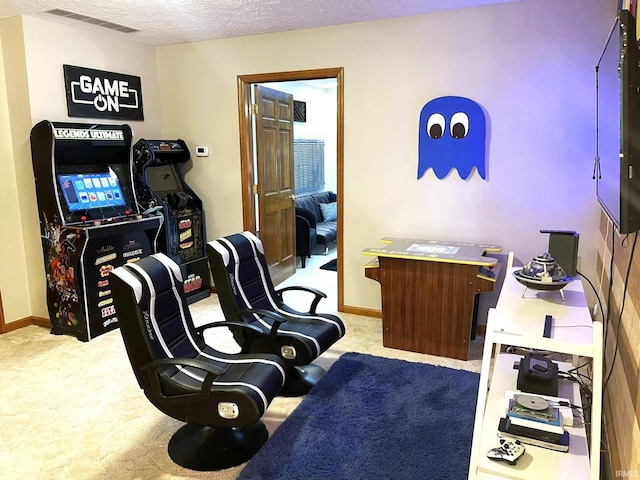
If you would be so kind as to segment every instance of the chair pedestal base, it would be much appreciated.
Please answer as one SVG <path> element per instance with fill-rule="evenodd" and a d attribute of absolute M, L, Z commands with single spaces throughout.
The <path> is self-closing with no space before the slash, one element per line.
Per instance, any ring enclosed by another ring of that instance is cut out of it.
<path fill-rule="evenodd" d="M 175 432 L 168 445 L 168 452 L 171 459 L 177 464 L 188 469 L 200 471 L 212 471 L 225 469 L 242 464 L 251 459 L 268 439 L 268 432 L 264 424 L 260 421 L 252 425 L 242 427 L 218 428 L 193 424 L 186 424 Z"/>
<path fill-rule="evenodd" d="M 278 394 L 282 396 L 293 397 L 306 395 L 327 371 L 318 366 L 313 364 L 308 364 L 310 365 L 290 367 L 287 369 L 286 382 Z"/>

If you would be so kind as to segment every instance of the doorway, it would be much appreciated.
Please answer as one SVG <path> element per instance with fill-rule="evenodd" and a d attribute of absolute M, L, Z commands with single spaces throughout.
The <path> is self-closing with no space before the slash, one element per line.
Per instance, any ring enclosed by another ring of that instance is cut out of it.
<path fill-rule="evenodd" d="M 252 133 L 252 85 L 261 83 L 329 79 L 336 79 L 337 98 L 336 153 L 336 169 L 337 185 L 336 192 L 338 208 L 337 260 L 337 300 L 338 310 L 342 311 L 344 307 L 343 276 L 343 193 L 344 151 L 343 147 L 344 133 L 343 82 L 343 68 L 322 69 L 247 75 L 238 75 L 238 103 L 240 126 L 240 143 L 243 213 L 243 229 L 257 232 L 256 212 L 255 169 L 253 160 L 255 151 L 254 139 Z"/>

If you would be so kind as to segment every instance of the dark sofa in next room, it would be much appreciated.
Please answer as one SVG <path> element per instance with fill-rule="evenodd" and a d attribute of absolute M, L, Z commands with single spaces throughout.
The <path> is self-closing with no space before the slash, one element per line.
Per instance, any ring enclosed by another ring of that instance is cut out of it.
<path fill-rule="evenodd" d="M 305 261 L 314 251 L 321 250 L 325 253 L 337 240 L 337 198 L 335 193 L 328 191 L 305 195 L 297 196 L 295 200 L 296 212 L 296 255 L 301 257 L 302 268 L 305 268 Z"/>

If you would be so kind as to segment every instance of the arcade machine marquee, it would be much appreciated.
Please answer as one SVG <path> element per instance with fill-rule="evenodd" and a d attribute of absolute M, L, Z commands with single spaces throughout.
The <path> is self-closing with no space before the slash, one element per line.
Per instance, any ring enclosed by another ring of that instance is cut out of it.
<path fill-rule="evenodd" d="M 185 181 L 184 169 L 190 158 L 189 150 L 184 140 L 151 140 L 141 139 L 133 146 L 133 180 L 140 208 L 146 211 L 160 211 L 164 218 L 158 241 L 158 249 L 166 254 L 180 266 L 184 284 L 184 291 L 189 304 L 209 296 L 211 283 L 209 267 L 205 249 L 206 243 L 204 211 L 201 200 Z"/>
<path fill-rule="evenodd" d="M 46 277 L 48 308 L 53 334 L 71 334 L 84 342 L 118 327 L 118 318 L 109 287 L 109 271 L 125 263 L 135 261 L 156 251 L 156 244 L 162 220 L 159 215 L 143 215 L 139 211 L 133 186 L 130 158 L 132 133 L 129 125 L 105 125 L 49 122 L 45 120 L 35 125 L 31 132 L 31 146 Z"/>

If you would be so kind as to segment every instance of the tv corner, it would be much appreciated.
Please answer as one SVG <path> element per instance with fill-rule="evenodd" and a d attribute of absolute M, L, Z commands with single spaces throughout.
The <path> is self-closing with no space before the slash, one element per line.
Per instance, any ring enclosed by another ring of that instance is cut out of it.
<path fill-rule="evenodd" d="M 640 230 L 640 139 L 638 135 L 640 131 L 640 52 L 636 43 L 636 20 L 628 10 L 621 10 L 616 17 L 596 67 L 597 127 L 597 146 L 595 172 L 597 199 L 621 235 Z"/>

